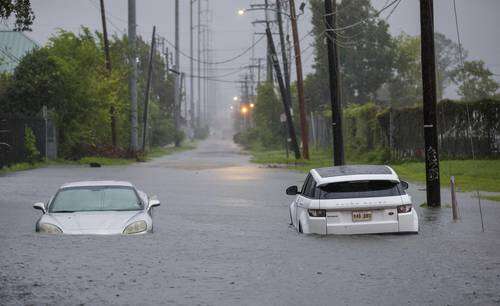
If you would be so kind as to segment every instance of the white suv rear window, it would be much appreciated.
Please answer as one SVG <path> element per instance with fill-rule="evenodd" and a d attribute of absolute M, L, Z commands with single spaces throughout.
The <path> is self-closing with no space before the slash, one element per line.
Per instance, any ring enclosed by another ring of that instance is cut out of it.
<path fill-rule="evenodd" d="M 352 181 L 333 183 L 319 187 L 320 191 L 320 199 L 336 199 L 359 198 L 381 197 L 392 196 L 397 196 L 401 195 L 398 182 L 379 180 L 369 180 L 365 181 Z"/>

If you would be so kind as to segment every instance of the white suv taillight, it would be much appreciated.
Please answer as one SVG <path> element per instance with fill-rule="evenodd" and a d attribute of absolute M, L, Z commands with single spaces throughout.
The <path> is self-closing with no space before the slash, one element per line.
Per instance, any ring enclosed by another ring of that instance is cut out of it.
<path fill-rule="evenodd" d="M 412 208 L 412 205 L 410 204 L 406 205 L 401 205 L 397 207 L 398 214 L 399 213 L 406 213 L 411 212 Z"/>
<path fill-rule="evenodd" d="M 321 209 L 308 209 L 309 216 L 314 217 L 325 217 L 326 215 L 326 211 Z"/>

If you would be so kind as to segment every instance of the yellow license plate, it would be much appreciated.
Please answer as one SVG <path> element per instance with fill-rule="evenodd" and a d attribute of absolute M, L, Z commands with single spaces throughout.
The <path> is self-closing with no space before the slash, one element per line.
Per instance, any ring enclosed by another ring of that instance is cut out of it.
<path fill-rule="evenodd" d="M 372 217 L 372 211 L 353 211 L 352 214 L 352 221 L 355 222 L 371 221 Z"/>

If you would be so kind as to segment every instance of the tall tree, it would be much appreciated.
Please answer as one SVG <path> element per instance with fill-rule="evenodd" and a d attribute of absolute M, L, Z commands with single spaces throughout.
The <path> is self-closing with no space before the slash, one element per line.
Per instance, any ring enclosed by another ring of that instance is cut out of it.
<path fill-rule="evenodd" d="M 260 85 L 257 90 L 257 101 L 253 113 L 253 117 L 261 144 L 267 148 L 271 148 L 275 147 L 281 143 L 281 133 L 282 129 L 280 121 L 280 114 L 282 113 L 283 109 L 282 105 L 277 96 L 271 83 L 267 82 Z"/>
<path fill-rule="evenodd" d="M 43 105 L 47 105 L 50 109 L 63 103 L 65 95 L 65 90 L 66 82 L 61 74 L 56 60 L 50 57 L 50 51 L 46 48 L 41 48 L 32 51 L 24 56 L 16 68 L 11 78 L 8 79 L 4 76 L 6 83 L 2 91 L 2 101 L 0 108 L 4 113 L 21 114 L 32 116 L 38 114 L 41 110 Z"/>
<path fill-rule="evenodd" d="M 30 0 L 0 0 L 0 19 L 5 20 L 9 19 L 13 15 L 15 15 L 14 30 L 19 31 L 30 31 L 35 17 L 33 12 L 31 8 Z"/>
<path fill-rule="evenodd" d="M 105 71 L 102 45 L 102 35 L 92 33 L 87 29 L 83 28 L 78 35 L 70 32 L 61 31 L 51 39 L 45 47 L 34 50 L 23 58 L 16 68 L 12 77 L 3 81 L 0 87 L 0 111 L 5 112 L 32 116 L 39 113 L 43 105 L 47 106 L 56 122 L 58 130 L 60 157 L 78 157 L 82 149 L 82 145 L 92 145 L 105 148 L 109 143 L 110 136 L 109 129 L 101 128 L 110 124 L 109 110 L 112 105 L 117 109 L 118 133 L 118 145 L 123 148 L 128 146 L 130 140 L 129 119 L 130 109 L 128 89 L 128 76 L 130 72 L 127 63 L 128 53 L 127 37 L 112 37 L 110 49 L 114 67 L 110 76 Z M 162 145 L 170 143 L 176 135 L 172 125 L 173 87 L 172 78 L 167 78 L 164 59 L 155 53 L 155 68 L 151 94 L 151 106 L 152 112 L 150 130 L 153 145 Z M 149 46 L 140 39 L 138 55 L 141 69 L 138 80 L 140 89 L 144 91 L 146 76 L 145 62 L 147 62 Z"/>
<path fill-rule="evenodd" d="M 374 17 L 376 13 L 369 0 L 354 0 L 350 1 L 344 1 L 338 6 L 337 25 L 338 43 L 342 76 L 343 99 L 348 103 L 364 103 L 376 98 L 376 91 L 391 77 L 393 62 L 393 42 L 388 31 L 388 25 L 384 20 Z M 312 21 L 315 38 L 315 62 L 314 66 L 316 77 L 309 77 L 307 84 L 310 90 L 311 86 L 320 87 L 323 92 L 319 94 L 314 93 L 314 98 L 321 97 L 323 103 L 327 103 L 328 99 L 328 66 L 326 54 L 326 46 L 324 42 L 325 35 L 329 34 L 325 32 L 323 0 L 311 0 Z M 313 100 L 312 93 L 308 93 L 308 99 Z M 348 26 L 357 23 L 356 27 L 348 27 Z M 312 82 L 312 78 L 321 83 Z M 360 20 L 366 21 L 359 24 Z"/>
<path fill-rule="evenodd" d="M 472 101 L 479 100 L 491 97 L 495 95 L 500 87 L 498 83 L 493 78 L 493 74 L 485 65 L 484 61 L 481 60 L 477 61 L 468 61 L 464 62 L 464 67 L 457 68 L 451 75 L 454 83 L 458 86 L 458 93 L 465 101 Z"/>
<path fill-rule="evenodd" d="M 456 69 L 460 62 L 460 50 L 458 44 L 454 42 L 443 34 L 436 32 L 434 36 L 436 53 L 437 75 L 437 89 L 438 99 L 442 99 L 445 89 L 453 82 L 451 77 L 454 70 Z M 467 56 L 467 51 L 463 50 L 463 58 L 465 59 Z"/>
<path fill-rule="evenodd" d="M 422 101 L 422 87 L 421 70 L 420 47 L 420 38 L 410 36 L 404 33 L 402 33 L 394 39 L 395 44 L 394 73 L 388 85 L 390 96 L 392 106 L 409 106 Z"/>
<path fill-rule="evenodd" d="M 391 101 L 393 106 L 407 106 L 422 102 L 421 68 L 420 45 L 420 36 L 410 36 L 405 33 L 402 33 L 394 38 L 395 51 L 393 76 L 388 85 Z M 442 99 L 445 90 L 452 83 L 452 74 L 456 69 L 460 62 L 459 49 L 458 45 L 443 34 L 439 33 L 435 33 L 435 41 L 437 72 L 437 87 L 438 99 Z M 464 50 L 464 58 L 468 55 Z"/>

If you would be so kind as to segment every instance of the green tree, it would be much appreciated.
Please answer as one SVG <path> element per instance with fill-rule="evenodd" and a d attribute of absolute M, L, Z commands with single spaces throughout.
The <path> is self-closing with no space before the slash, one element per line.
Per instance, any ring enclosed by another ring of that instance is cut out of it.
<path fill-rule="evenodd" d="M 13 15 L 15 15 L 15 30 L 22 31 L 31 30 L 31 26 L 35 17 L 33 12 L 31 8 L 30 0 L 0 0 L 0 19 L 5 20 L 9 18 Z"/>
<path fill-rule="evenodd" d="M 460 62 L 460 50 L 458 44 L 454 42 L 443 34 L 436 32 L 434 36 L 435 43 L 437 71 L 437 96 L 440 101 L 443 97 L 444 91 L 452 82 L 452 72 L 456 69 Z M 462 50 L 463 56 L 465 59 L 467 56 L 467 51 Z"/>
<path fill-rule="evenodd" d="M 103 72 L 103 58 L 94 38 L 88 29 L 84 29 L 79 36 L 69 32 L 61 31 L 58 35 L 51 38 L 47 46 L 33 51 L 23 58 L 15 70 L 11 84 L 7 91 L 7 108 L 9 112 L 32 116 L 39 113 L 44 104 L 51 110 L 58 128 L 59 146 L 62 156 L 71 156 L 76 151 L 80 149 L 79 144 L 99 144 L 107 135 L 108 131 L 102 128 L 109 119 L 107 113 L 109 108 L 103 95 L 109 93 L 109 89 L 112 85 Z"/>
<path fill-rule="evenodd" d="M 343 100 L 348 103 L 364 103 L 376 98 L 376 93 L 380 86 L 390 79 L 393 65 L 393 42 L 388 31 L 388 25 L 385 21 L 375 17 L 376 13 L 369 0 L 354 0 L 350 1 L 343 1 L 338 7 L 337 33 L 338 37 L 337 43 L 339 52 L 342 77 Z M 313 31 L 315 36 L 315 62 L 314 67 L 316 76 L 314 80 L 320 83 L 308 81 L 308 89 L 321 88 L 321 93 L 311 93 L 310 100 L 317 98 L 326 99 L 329 95 L 328 76 L 328 64 L 325 41 L 324 7 L 324 0 L 312 0 L 311 3 Z M 356 23 L 359 25 L 353 27 L 343 28 Z M 360 20 L 366 20 L 365 22 L 359 23 Z M 325 104 L 327 99 L 320 102 Z"/>
<path fill-rule="evenodd" d="M 394 39 L 395 43 L 395 53 L 394 65 L 395 67 L 393 76 L 388 87 L 390 94 L 391 104 L 394 106 L 407 106 L 412 105 L 422 100 L 422 79 L 421 70 L 420 47 L 420 38 L 410 36 L 404 33 L 403 33 Z"/>
<path fill-rule="evenodd" d="M 82 28 L 79 34 L 63 31 L 52 37 L 45 47 L 34 50 L 23 58 L 11 78 L 7 77 L 0 84 L 1 111 L 31 116 L 38 115 L 43 105 L 47 106 L 56 122 L 61 157 L 81 157 L 83 148 L 97 148 L 97 152 L 103 152 L 110 146 L 111 134 L 109 109 L 114 105 L 117 122 L 118 146 L 124 148 L 129 147 L 130 117 L 128 77 L 130 72 L 127 60 L 129 51 L 126 36 L 120 37 L 115 36 L 109 41 L 113 67 L 111 74 L 105 69 L 101 35 Z M 151 87 L 149 121 L 147 133 L 150 145 L 165 145 L 182 136 L 173 130 L 173 77 L 166 72 L 165 60 L 156 52 L 153 64 L 154 69 Z M 139 69 L 138 80 L 139 119 L 141 124 L 150 45 L 139 39 L 138 48 Z"/>
<path fill-rule="evenodd" d="M 421 45 L 420 36 L 410 36 L 402 32 L 400 35 L 394 38 L 395 47 L 394 70 L 393 76 L 388 86 L 392 103 L 395 106 L 407 106 L 422 102 L 421 52 L 420 54 Z M 436 67 L 437 78 L 436 83 L 438 100 L 442 100 L 445 89 L 451 84 L 453 71 L 455 70 L 460 60 L 459 49 L 458 45 L 441 33 L 435 33 Z M 464 57 L 467 56 L 467 52 L 463 51 Z"/>
<path fill-rule="evenodd" d="M 485 63 L 481 60 L 477 61 L 468 61 L 464 62 L 464 67 L 455 69 L 451 75 L 454 83 L 458 86 L 458 93 L 465 101 L 473 101 L 480 100 L 494 96 L 499 88 L 499 84 L 493 79 L 493 74 L 489 69 L 485 67 Z"/>
<path fill-rule="evenodd" d="M 32 129 L 28 127 L 25 127 L 24 138 L 24 143 L 26 155 L 26 159 L 30 164 L 34 164 L 35 162 L 39 161 L 40 157 L 40 153 L 37 148 L 36 145 L 36 138 L 34 133 Z"/>
<path fill-rule="evenodd" d="M 283 107 L 275 92 L 273 85 L 269 83 L 264 83 L 257 88 L 257 99 L 253 113 L 253 117 L 260 142 L 265 148 L 276 148 L 282 141 L 282 129 L 280 119 L 280 114 L 283 113 Z"/>
<path fill-rule="evenodd" d="M 38 114 L 41 110 L 43 105 L 47 105 L 50 109 L 62 103 L 66 94 L 65 90 L 66 82 L 63 76 L 60 72 L 56 60 L 50 57 L 50 53 L 48 48 L 36 49 L 24 56 L 16 68 L 12 77 L 5 91 L 4 101 L 2 105 L 3 112 L 14 113 L 20 113 L 32 116 Z"/>

